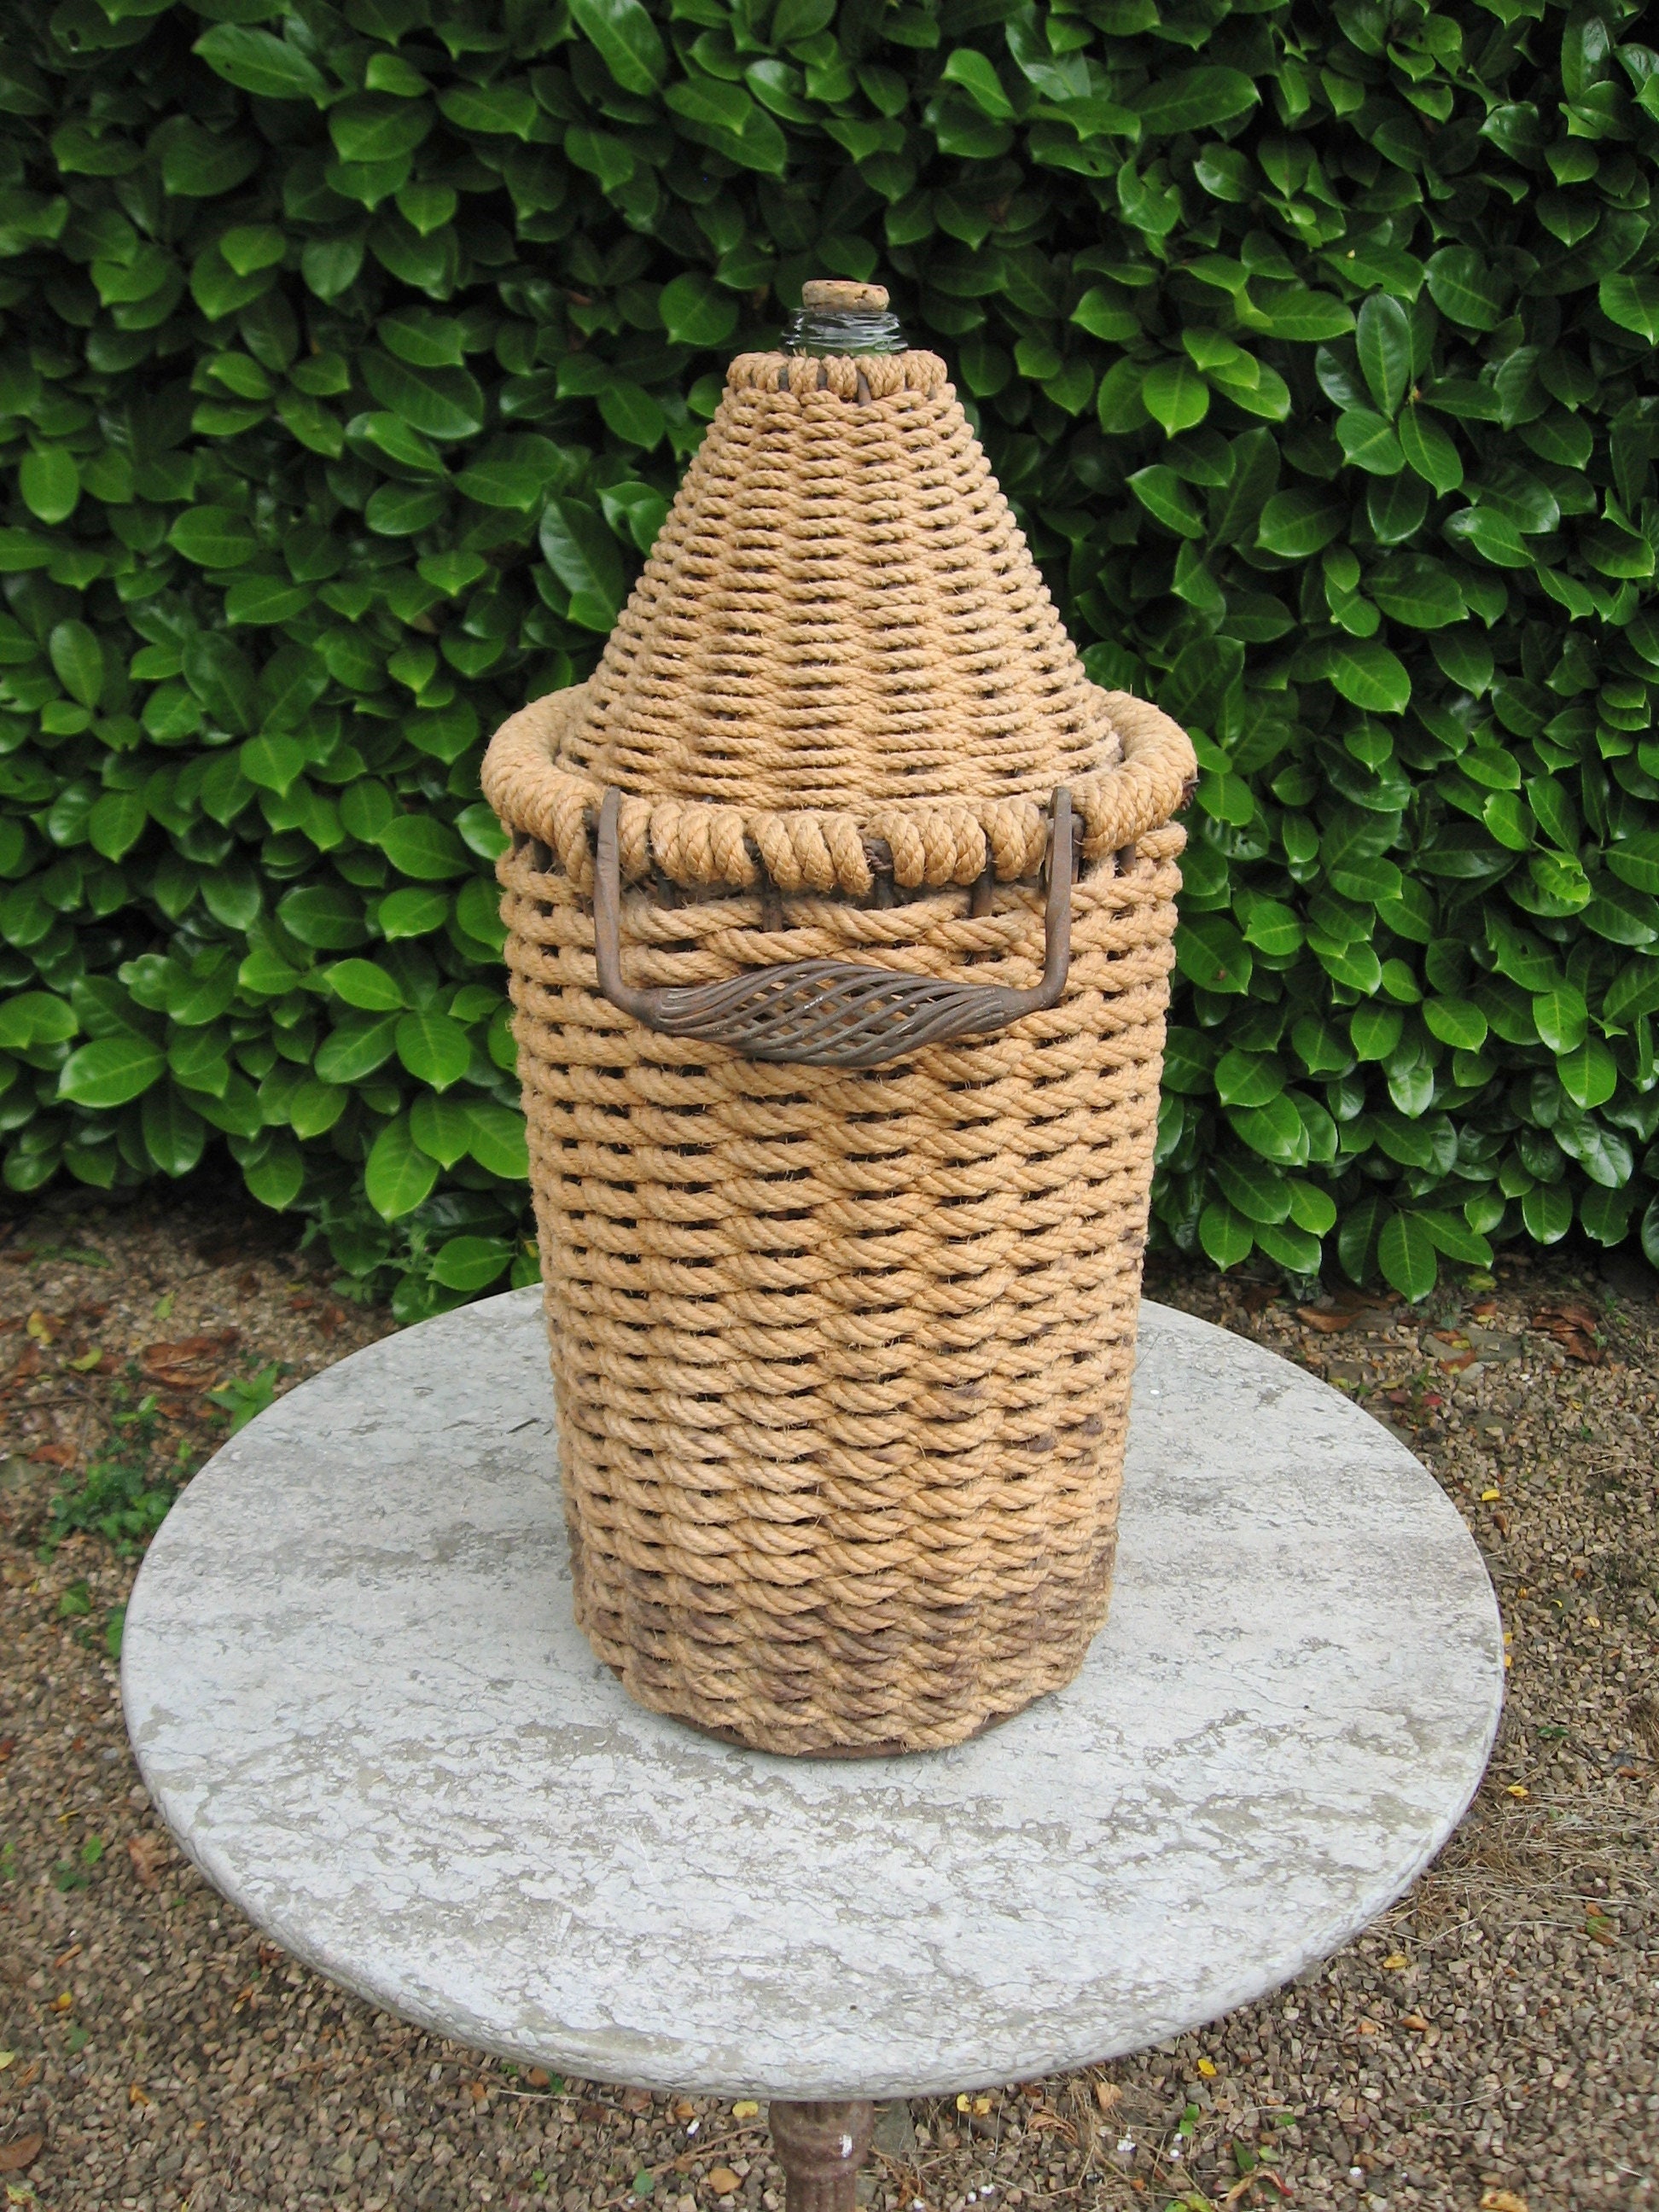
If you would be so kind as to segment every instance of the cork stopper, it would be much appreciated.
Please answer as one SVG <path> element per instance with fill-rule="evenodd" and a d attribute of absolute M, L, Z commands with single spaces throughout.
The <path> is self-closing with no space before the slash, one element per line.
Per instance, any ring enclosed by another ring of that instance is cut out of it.
<path fill-rule="evenodd" d="M 812 311 L 849 312 L 869 313 L 884 313 L 889 307 L 889 293 L 884 286 L 847 280 L 810 280 L 803 284 L 801 294 L 803 309 Z"/>

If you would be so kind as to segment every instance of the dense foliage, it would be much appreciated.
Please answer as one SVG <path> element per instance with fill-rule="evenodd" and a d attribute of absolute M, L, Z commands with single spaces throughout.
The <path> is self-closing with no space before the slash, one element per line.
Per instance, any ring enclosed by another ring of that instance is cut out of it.
<path fill-rule="evenodd" d="M 1346 1267 L 1422 1292 L 1441 1254 L 1479 1265 L 1494 1237 L 1634 1234 L 1658 1257 L 1659 742 L 1656 742 L 1659 241 L 1649 201 L 1659 136 L 1659 52 L 1635 40 L 1640 8 L 1528 0 L 67 0 L 9 15 L 0 70 L 0 427 L 9 464 L 0 549 L 0 1120 L 9 1188 L 183 1175 L 222 1138 L 261 1200 L 313 1215 L 351 1274 L 398 1287 L 407 1316 L 524 1271 L 524 1160 L 489 867 L 499 836 L 477 785 L 482 739 L 503 711 L 590 668 L 739 344 L 767 342 L 807 274 L 887 275 L 914 338 L 945 351 L 1097 676 L 1152 695 L 1196 732 L 1200 751 L 1156 1206 L 1161 1232 L 1187 1248 L 1311 1272 L 1331 1234 Z"/>

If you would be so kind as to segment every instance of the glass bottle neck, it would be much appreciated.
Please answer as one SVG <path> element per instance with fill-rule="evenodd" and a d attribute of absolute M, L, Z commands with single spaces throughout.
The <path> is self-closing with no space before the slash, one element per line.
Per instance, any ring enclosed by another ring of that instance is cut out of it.
<path fill-rule="evenodd" d="M 803 307 L 792 317 L 784 331 L 783 349 L 787 354 L 813 357 L 901 354 L 908 349 L 908 343 L 896 317 L 888 310 Z"/>

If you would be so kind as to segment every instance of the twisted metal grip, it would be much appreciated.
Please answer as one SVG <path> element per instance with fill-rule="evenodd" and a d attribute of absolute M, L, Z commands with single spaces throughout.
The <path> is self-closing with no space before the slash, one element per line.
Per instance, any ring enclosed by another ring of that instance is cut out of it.
<path fill-rule="evenodd" d="M 902 973 L 869 964 L 815 958 L 749 970 L 719 983 L 635 988 L 623 982 L 620 960 L 618 821 L 620 795 L 614 787 L 605 793 L 599 820 L 594 879 L 595 952 L 600 992 L 613 1004 L 657 1032 L 722 1044 L 757 1060 L 861 1069 L 883 1065 L 921 1048 L 999 1029 L 1027 1014 L 1054 1006 L 1063 994 L 1069 968 L 1073 836 L 1070 792 L 1061 787 L 1054 795 L 1048 871 L 1044 969 L 1042 983 L 1027 990 Z"/>

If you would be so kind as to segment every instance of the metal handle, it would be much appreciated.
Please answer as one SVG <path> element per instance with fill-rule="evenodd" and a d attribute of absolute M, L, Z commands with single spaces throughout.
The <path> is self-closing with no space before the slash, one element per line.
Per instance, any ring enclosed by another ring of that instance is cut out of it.
<path fill-rule="evenodd" d="M 926 1046 L 993 1030 L 1030 1013 L 1054 1006 L 1063 994 L 1069 967 L 1073 833 L 1070 790 L 1060 788 L 1054 794 L 1048 875 L 1043 979 L 1031 990 L 910 975 L 864 963 L 815 958 L 749 970 L 720 983 L 636 988 L 623 982 L 620 959 L 618 823 L 620 793 L 613 787 L 605 794 L 599 814 L 594 878 L 595 952 L 600 992 L 613 1004 L 659 1033 L 720 1043 L 756 1060 L 856 1069 L 883 1065 Z"/>

